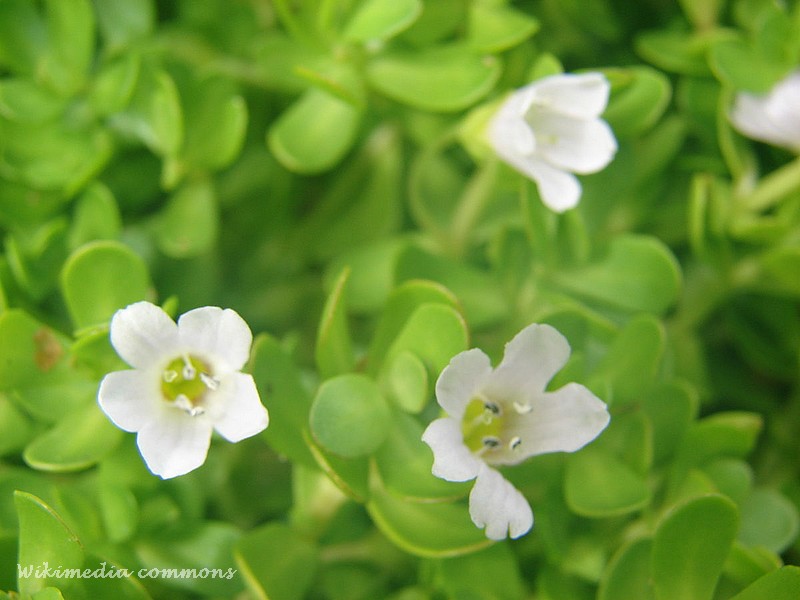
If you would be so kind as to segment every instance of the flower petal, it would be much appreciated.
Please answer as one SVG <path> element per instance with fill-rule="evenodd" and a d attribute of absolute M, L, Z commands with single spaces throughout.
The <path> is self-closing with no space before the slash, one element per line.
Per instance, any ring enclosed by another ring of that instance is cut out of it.
<path fill-rule="evenodd" d="M 475 478 L 483 465 L 482 461 L 474 456 L 464 444 L 460 422 L 448 417 L 435 420 L 429 424 L 423 434 L 422 439 L 433 451 L 434 457 L 432 472 L 435 476 L 450 481 L 467 481 Z"/>
<path fill-rule="evenodd" d="M 536 181 L 542 202 L 553 211 L 560 213 L 575 207 L 579 202 L 582 190 L 581 185 L 574 175 L 551 166 L 543 161 L 534 159 L 527 162 L 526 166 L 529 176 Z"/>
<path fill-rule="evenodd" d="M 488 133 L 489 141 L 499 156 L 505 160 L 510 156 L 529 156 L 535 151 L 536 145 L 535 135 L 523 117 L 527 109 L 524 98 L 525 94 L 517 92 L 510 96 L 498 111 L 489 124 Z"/>
<path fill-rule="evenodd" d="M 232 373 L 221 379 L 219 389 L 209 394 L 208 416 L 213 422 L 215 430 L 229 441 L 236 442 L 259 433 L 267 427 L 269 421 L 267 409 L 262 405 L 254 380 L 251 375 L 240 373 Z"/>
<path fill-rule="evenodd" d="M 580 174 L 594 173 L 606 167 L 613 158 L 617 148 L 617 142 L 610 127 L 605 121 L 598 119 L 582 120 L 543 111 L 532 114 L 530 124 L 536 136 L 537 141 L 536 154 L 554 167 Z"/>
<path fill-rule="evenodd" d="M 494 540 L 504 540 L 509 534 L 511 538 L 517 538 L 528 532 L 533 524 L 533 515 L 529 504 L 522 494 L 496 470 L 483 466 L 480 471 L 469 497 L 469 508 L 471 517 L 476 526 L 484 528 L 487 537 Z"/>
<path fill-rule="evenodd" d="M 503 358 L 482 389 L 488 398 L 510 405 L 515 402 L 522 405 L 526 404 L 535 396 L 541 393 L 555 374 L 564 366 L 570 355 L 570 347 L 565 337 L 552 326 L 544 324 L 531 324 L 518 333 L 505 347 Z"/>
<path fill-rule="evenodd" d="M 437 400 L 441 407 L 453 418 L 460 421 L 467 406 L 481 386 L 484 380 L 491 374 L 492 368 L 488 356 L 479 349 L 474 348 L 460 353 L 451 359 L 438 378 L 435 391 Z"/>
<path fill-rule="evenodd" d="M 150 422 L 141 429 L 137 436 L 137 443 L 141 454 L 151 472 L 165 479 L 171 478 L 185 474 L 201 466 L 205 461 L 210 443 L 212 428 L 210 420 L 201 416 L 192 417 L 179 409 L 174 408 L 163 412 L 160 418 Z"/>
<path fill-rule="evenodd" d="M 766 95 L 756 95 L 744 93 L 738 93 L 730 118 L 735 128 L 750 138 L 790 149 L 800 153 L 800 71 L 796 71 L 780 82 Z"/>
<path fill-rule="evenodd" d="M 252 334 L 246 322 L 234 310 L 215 307 L 202 307 L 184 313 L 178 320 L 178 327 L 181 343 L 192 352 L 205 353 L 214 359 L 215 375 L 240 370 L 248 362 L 252 340 Z"/>
<path fill-rule="evenodd" d="M 607 105 L 611 86 L 602 73 L 592 72 L 581 74 L 561 74 L 547 77 L 530 84 L 534 93 L 533 106 L 542 105 L 562 114 L 584 119 L 598 117 L 605 109 Z"/>
<path fill-rule="evenodd" d="M 158 375 L 151 371 L 133 370 L 110 372 L 101 381 L 98 393 L 98 402 L 102 410 L 116 426 L 126 431 L 132 432 L 139 431 L 150 421 L 158 418 L 161 413 L 161 404 L 165 404 L 160 395 Z"/>
<path fill-rule="evenodd" d="M 516 464 L 533 455 L 555 452 L 574 452 L 597 437 L 607 425 L 610 419 L 605 403 L 585 387 L 576 383 L 569 383 L 556 391 L 545 393 L 534 399 L 531 404 L 531 411 L 512 421 L 506 434 L 511 437 L 519 437 L 519 446 L 514 450 L 498 456 L 494 464 Z"/>
<path fill-rule="evenodd" d="M 110 328 L 111 343 L 121 358 L 132 367 L 145 368 L 162 361 L 174 351 L 178 342 L 177 326 L 161 308 L 149 302 L 141 301 L 130 305 L 116 312 L 112 318 Z"/>

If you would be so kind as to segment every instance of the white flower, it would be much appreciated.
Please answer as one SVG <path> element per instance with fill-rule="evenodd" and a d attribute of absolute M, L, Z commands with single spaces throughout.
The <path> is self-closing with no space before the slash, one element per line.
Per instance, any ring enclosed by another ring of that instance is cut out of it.
<path fill-rule="evenodd" d="M 449 481 L 477 480 L 469 496 L 470 513 L 474 523 L 491 539 L 516 538 L 528 532 L 534 522 L 529 502 L 493 466 L 517 464 L 533 455 L 560 451 L 569 452 L 577 450 L 595 438 L 610 422 L 606 405 L 582 385 L 570 383 L 555 391 L 545 391 L 548 382 L 567 361 L 570 351 L 567 340 L 552 326 L 533 324 L 524 329 L 507 344 L 502 362 L 493 370 L 487 356 L 479 349 L 471 349 L 455 356 L 441 374 L 436 384 L 436 398 L 448 416 L 432 421 L 421 438 L 432 448 L 434 456 L 433 475 Z"/>
<path fill-rule="evenodd" d="M 213 429 L 233 443 L 262 431 L 268 424 L 268 412 L 261 403 L 252 375 L 239 372 L 248 360 L 252 338 L 250 328 L 235 311 L 216 307 L 202 307 L 183 314 L 176 323 L 159 307 L 147 302 L 138 302 L 114 313 L 110 328 L 111 342 L 117 352 L 133 369 L 108 373 L 101 382 L 98 394 L 99 405 L 114 424 L 126 431 L 137 432 L 137 445 L 148 467 L 153 473 L 166 479 L 184 474 L 204 464 Z"/>
<path fill-rule="evenodd" d="M 778 83 L 766 95 L 755 95 L 747 93 L 738 93 L 730 118 L 736 129 L 750 138 L 786 148 L 796 153 L 800 153 L 800 70 L 797 70 Z"/>
<path fill-rule="evenodd" d="M 489 141 L 500 158 L 522 173 L 536 182 L 544 204 L 556 212 L 562 212 L 577 205 L 581 194 L 581 185 L 573 173 L 586 174 L 597 172 L 609 164 L 618 148 L 613 132 L 607 123 L 599 118 L 607 105 L 610 85 L 601 73 L 582 74 L 562 74 L 544 78 L 513 92 L 499 109 L 489 125 Z"/>

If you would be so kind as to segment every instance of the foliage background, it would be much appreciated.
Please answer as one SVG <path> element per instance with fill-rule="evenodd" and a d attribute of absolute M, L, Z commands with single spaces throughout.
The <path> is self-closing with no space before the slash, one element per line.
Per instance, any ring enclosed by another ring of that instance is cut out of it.
<path fill-rule="evenodd" d="M 797 535 L 800 336 L 800 159 L 782 150 L 741 138 L 726 119 L 735 92 L 764 92 L 800 63 L 800 4 L 767 0 L 539 0 L 508 2 L 501 0 L 1 0 L 0 5 L 0 550 L 0 589 L 34 598 L 509 599 L 791 599 L 800 596 Z M 576 454 L 537 457 L 506 473 L 533 503 L 535 529 L 521 540 L 490 545 L 468 520 L 463 486 L 435 480 L 419 433 L 437 413 L 432 384 L 454 353 L 477 345 L 499 360 L 504 343 L 530 322 L 550 322 L 569 338 L 574 354 L 554 385 L 579 380 L 609 404 L 613 422 L 597 442 Z M 258 334 L 250 366 L 273 422 L 264 434 L 236 445 L 215 441 L 201 470 L 164 482 L 145 471 L 132 437 L 112 427 L 95 403 L 97 384 L 106 371 L 124 368 L 107 341 L 107 323 L 115 310 L 141 298 L 159 302 L 174 315 L 203 304 L 233 307 Z M 600 69 L 613 84 L 607 118 L 621 147 L 610 167 L 584 179 L 580 207 L 559 216 L 542 207 L 534 187 L 490 156 L 481 129 L 505 93 L 549 73 Z M 16 565 L 44 563 L 66 567 L 236 568 L 234 579 L 18 579 Z"/>

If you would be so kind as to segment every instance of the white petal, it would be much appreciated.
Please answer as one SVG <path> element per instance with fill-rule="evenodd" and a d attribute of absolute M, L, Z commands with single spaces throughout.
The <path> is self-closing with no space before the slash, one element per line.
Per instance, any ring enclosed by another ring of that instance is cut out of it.
<path fill-rule="evenodd" d="M 259 433 L 267 427 L 269 421 L 267 409 L 262 404 L 254 381 L 251 375 L 240 373 L 232 373 L 221 379 L 219 389 L 209 393 L 209 418 L 213 421 L 214 427 L 223 437 L 232 442 L 236 442 Z"/>
<path fill-rule="evenodd" d="M 744 93 L 738 94 L 730 117 L 733 124 L 740 132 L 754 139 L 787 148 L 796 152 L 800 150 L 800 71 L 796 71 L 778 83 L 767 95 L 756 95 Z"/>
<path fill-rule="evenodd" d="M 753 139 L 781 146 L 787 145 L 779 122 L 774 122 L 767 109 L 766 101 L 761 97 L 743 93 L 737 95 L 733 110 L 730 116 L 731 121 L 735 128 L 744 135 Z"/>
<path fill-rule="evenodd" d="M 607 425 L 610 419 L 605 403 L 585 387 L 576 383 L 570 383 L 554 392 L 545 393 L 532 401 L 532 410 L 511 422 L 506 434 L 510 437 L 518 436 L 521 442 L 518 448 L 499 457 L 495 464 L 516 464 L 533 455 L 555 452 L 574 452 L 597 437 Z"/>
<path fill-rule="evenodd" d="M 207 355 L 213 358 L 216 371 L 228 372 L 241 370 L 249 358 L 252 334 L 246 322 L 234 310 L 215 307 L 202 307 L 187 312 L 178 319 L 178 327 L 180 339 L 188 351 Z"/>
<path fill-rule="evenodd" d="M 599 116 L 606 108 L 609 96 L 610 86 L 606 78 L 601 73 L 594 72 L 582 74 L 561 74 L 548 77 L 535 82 L 531 85 L 534 91 L 534 105 L 538 104 L 546 106 L 557 112 L 579 118 L 591 118 Z"/>
<path fill-rule="evenodd" d="M 144 368 L 160 362 L 175 351 L 178 341 L 177 326 L 161 308 L 148 302 L 140 301 L 116 312 L 111 320 L 110 331 L 111 343 L 121 358 L 133 367 Z"/>
<path fill-rule="evenodd" d="M 486 537 L 495 540 L 501 540 L 507 537 L 517 538 L 528 532 L 533 524 L 533 515 L 529 504 L 522 494 L 496 470 L 484 466 L 478 475 L 474 486 L 469 497 L 469 507 L 472 520 L 480 528 L 485 528 Z"/>
<path fill-rule="evenodd" d="M 555 167 L 579 174 L 594 173 L 606 167 L 612 159 L 617 149 L 616 139 L 607 123 L 599 119 L 581 120 L 554 114 L 537 113 L 532 117 L 531 126 L 537 138 L 536 155 Z"/>
<path fill-rule="evenodd" d="M 499 156 L 505 160 L 510 156 L 529 156 L 535 151 L 536 145 L 535 136 L 529 125 L 520 114 L 516 114 L 514 106 L 506 103 L 491 121 L 488 131 L 489 140 Z"/>
<path fill-rule="evenodd" d="M 492 370 L 489 358 L 480 349 L 474 348 L 460 353 L 452 358 L 440 375 L 436 383 L 435 392 L 438 403 L 453 418 L 460 421 L 468 404 L 479 390 L 486 378 L 490 375 Z"/>
<path fill-rule="evenodd" d="M 440 418 L 429 424 L 423 434 L 422 439 L 432 449 L 434 456 L 432 472 L 435 476 L 450 481 L 467 481 L 475 478 L 484 463 L 473 455 L 464 444 L 460 422 L 450 418 Z"/>
<path fill-rule="evenodd" d="M 574 175 L 551 166 L 540 160 L 529 160 L 526 166 L 530 177 L 535 180 L 543 203 L 553 211 L 560 213 L 575 207 L 579 202 L 582 190 L 581 185 Z"/>
<path fill-rule="evenodd" d="M 212 430 L 211 421 L 201 416 L 193 417 L 176 408 L 164 412 L 159 419 L 152 421 L 140 430 L 137 436 L 137 443 L 141 454 L 151 472 L 165 479 L 171 478 L 185 474 L 201 466 L 205 461 L 209 447 Z"/>
<path fill-rule="evenodd" d="M 117 427 L 130 432 L 138 431 L 152 420 L 157 419 L 161 411 L 161 404 L 166 404 L 161 397 L 158 374 L 152 371 L 132 370 L 109 372 L 101 381 L 98 393 L 98 403 L 103 411 Z"/>
<path fill-rule="evenodd" d="M 551 379 L 566 363 L 570 354 L 570 347 L 565 337 L 552 326 L 544 324 L 531 324 L 519 332 L 505 347 L 503 359 L 488 379 L 483 389 L 488 398 L 509 405 L 513 403 L 526 404 L 529 400 L 543 391 Z"/>

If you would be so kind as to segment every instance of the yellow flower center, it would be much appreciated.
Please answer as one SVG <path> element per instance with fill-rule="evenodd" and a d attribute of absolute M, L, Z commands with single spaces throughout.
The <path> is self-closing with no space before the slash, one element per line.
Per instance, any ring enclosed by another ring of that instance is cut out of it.
<path fill-rule="evenodd" d="M 521 444 L 521 439 L 516 436 L 509 437 L 506 428 L 506 416 L 501 406 L 493 402 L 478 398 L 473 398 L 467 406 L 462 421 L 462 432 L 464 443 L 473 453 L 480 455 L 493 450 L 517 450 Z M 526 407 L 518 407 L 514 405 L 514 414 L 525 414 L 530 410 Z"/>
<path fill-rule="evenodd" d="M 208 390 L 216 390 L 220 384 L 213 376 L 208 365 L 198 358 L 190 355 L 185 355 L 176 358 L 167 365 L 162 374 L 161 390 L 165 399 L 193 416 L 203 413 L 202 401 L 205 394 Z"/>

